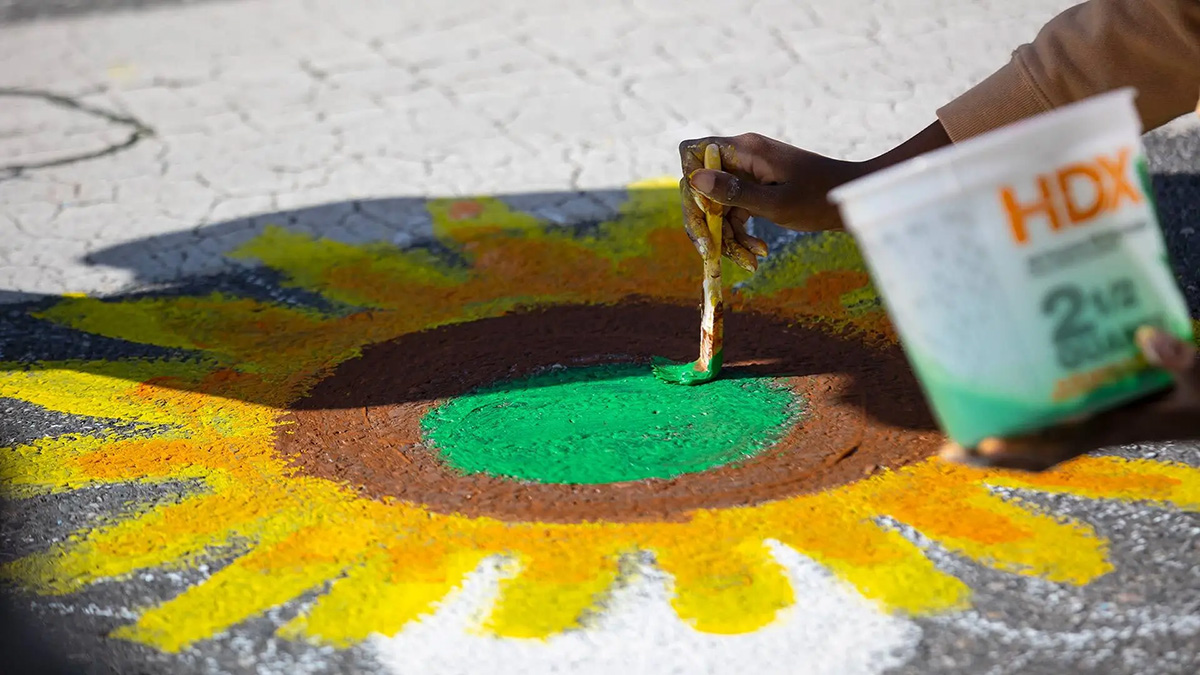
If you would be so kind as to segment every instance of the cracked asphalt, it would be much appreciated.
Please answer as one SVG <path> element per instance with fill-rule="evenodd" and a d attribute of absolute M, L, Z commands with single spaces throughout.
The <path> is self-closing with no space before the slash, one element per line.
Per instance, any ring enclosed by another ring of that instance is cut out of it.
<path fill-rule="evenodd" d="M 214 289 L 290 305 L 319 307 L 322 299 L 223 256 L 273 222 L 347 243 L 428 244 L 431 225 L 422 200 L 431 196 L 503 195 L 508 204 L 553 222 L 584 227 L 612 214 L 632 181 L 679 172 L 675 147 L 683 137 L 756 131 L 825 154 L 859 160 L 882 151 L 931 122 L 934 109 L 998 67 L 1069 0 L 698 0 L 685 5 L 661 0 L 523 0 L 517 3 L 300 0 L 189 1 L 185 0 L 0 0 L 0 362 L 147 355 L 155 349 L 48 327 L 28 313 L 65 293 L 110 294 Z M 977 594 L 971 610 L 908 622 L 913 641 L 869 673 L 1196 673 L 1200 665 L 1200 514 L 1133 503 L 1014 492 L 1029 503 L 1092 524 L 1110 543 L 1114 572 L 1081 588 L 1004 574 L 931 546 L 938 567 L 966 581 Z M 103 637 L 141 607 L 177 594 L 209 572 L 189 568 L 97 585 L 80 594 L 54 600 L 13 593 L 11 625 L 0 634 L 0 650 L 12 655 L 49 645 L 32 663 L 64 662 L 68 672 L 224 673 L 399 672 L 373 643 L 338 651 L 281 640 L 272 633 L 311 600 L 301 597 L 177 656 Z M 1194 315 L 1199 316 L 1200 120 L 1182 119 L 1146 137 L 1167 240 Z M 35 551 L 105 518 L 175 498 L 179 485 L 99 487 L 8 504 L 0 536 L 2 562 Z M 109 421 L 55 414 L 12 399 L 0 399 L 0 448 L 46 435 L 101 428 Z M 1200 466 L 1200 449 L 1186 443 L 1115 450 Z M 755 226 L 781 246 L 792 238 L 761 222 Z M 748 667 L 762 664 L 750 649 L 729 647 Z M 774 654 L 772 664 L 800 668 L 800 656 Z"/>

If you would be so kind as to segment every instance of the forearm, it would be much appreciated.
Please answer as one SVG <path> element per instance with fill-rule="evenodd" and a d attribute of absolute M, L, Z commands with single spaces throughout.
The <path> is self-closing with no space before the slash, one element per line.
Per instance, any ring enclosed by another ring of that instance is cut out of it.
<path fill-rule="evenodd" d="M 1200 95 L 1200 0 L 1091 0 L 1063 12 L 1048 23 L 1031 43 L 1017 48 L 1010 63 L 938 111 L 938 116 L 950 138 L 956 142 L 1024 118 L 1113 89 L 1130 86 L 1138 90 L 1137 106 L 1145 129 L 1150 130 L 1195 109 Z"/>
<path fill-rule="evenodd" d="M 917 156 L 951 144 L 951 139 L 940 121 L 935 121 L 913 137 L 889 151 L 873 159 L 860 163 L 863 175 L 886 168 Z"/>

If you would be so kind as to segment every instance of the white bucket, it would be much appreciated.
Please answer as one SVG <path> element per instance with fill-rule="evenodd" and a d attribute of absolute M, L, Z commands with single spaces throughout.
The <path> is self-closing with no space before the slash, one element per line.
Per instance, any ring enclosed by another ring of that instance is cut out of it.
<path fill-rule="evenodd" d="M 1187 340 L 1193 336 L 1185 301 L 1175 283 L 1156 215 L 1132 88 L 1100 95 L 927 154 L 839 187 L 829 193 L 862 251 L 908 357 L 945 432 L 968 448 L 988 436 L 1006 436 L 1049 427 L 1068 418 L 1091 414 L 1162 389 L 1171 383 L 1168 374 L 1145 364 L 1132 338 L 1139 325 L 1155 325 Z"/>

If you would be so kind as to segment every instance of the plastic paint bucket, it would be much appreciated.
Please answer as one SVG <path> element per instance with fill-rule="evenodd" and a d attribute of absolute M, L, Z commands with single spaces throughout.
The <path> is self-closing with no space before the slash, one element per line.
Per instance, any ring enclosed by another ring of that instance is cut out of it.
<path fill-rule="evenodd" d="M 1132 337 L 1140 325 L 1155 325 L 1183 339 L 1193 339 L 1187 307 L 1172 273 L 1154 205 L 1132 88 L 1097 96 L 947 147 L 847 184 L 829 194 L 859 244 L 911 364 L 945 433 L 968 448 L 985 438 L 1030 432 L 1113 407 L 1168 387 L 1170 375 L 1145 363 Z"/>

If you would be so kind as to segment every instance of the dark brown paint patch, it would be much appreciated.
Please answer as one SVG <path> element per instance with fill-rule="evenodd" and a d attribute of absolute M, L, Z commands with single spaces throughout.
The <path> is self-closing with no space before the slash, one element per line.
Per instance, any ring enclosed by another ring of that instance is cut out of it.
<path fill-rule="evenodd" d="M 494 382 L 522 376 L 554 364 L 573 365 L 618 362 L 648 362 L 657 353 L 683 359 L 694 350 L 694 309 L 646 302 L 631 302 L 615 306 L 568 306 L 523 312 L 415 333 L 367 348 L 362 357 L 343 363 L 284 417 L 276 449 L 303 473 L 346 483 L 365 496 L 418 503 L 436 511 L 517 521 L 652 520 L 679 518 L 691 509 L 748 505 L 832 487 L 859 479 L 880 467 L 894 468 L 931 456 L 943 442 L 899 347 L 875 347 L 761 314 L 730 312 L 727 317 L 726 375 L 779 376 L 807 401 L 802 417 L 776 445 L 745 462 L 672 479 L 592 485 L 562 485 L 520 482 L 481 475 L 461 475 L 443 464 L 421 441 L 421 419 L 437 402 Z"/>

